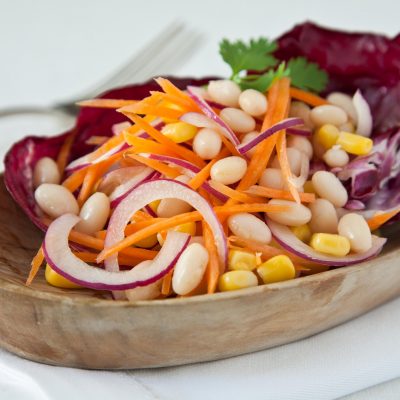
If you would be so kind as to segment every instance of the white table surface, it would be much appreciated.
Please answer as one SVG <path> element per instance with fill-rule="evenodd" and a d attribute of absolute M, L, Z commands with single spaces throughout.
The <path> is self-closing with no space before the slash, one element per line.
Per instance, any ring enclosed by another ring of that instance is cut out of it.
<path fill-rule="evenodd" d="M 93 87 L 105 75 L 111 72 L 134 53 L 162 27 L 177 19 L 204 33 L 205 41 L 194 56 L 172 72 L 178 75 L 201 76 L 207 74 L 226 75 L 229 71 L 217 54 L 219 40 L 223 37 L 245 39 L 262 35 L 274 37 L 287 30 L 295 23 L 310 20 L 335 27 L 356 30 L 371 30 L 393 35 L 399 31 L 400 3 L 396 0 L 338 0 L 330 3 L 321 1 L 254 0 L 222 2 L 207 0 L 194 2 L 189 0 L 147 1 L 117 0 L 112 2 L 96 0 L 84 1 L 19 0 L 13 1 L 0 0 L 0 107 L 25 104 L 44 105 L 73 96 L 85 88 Z M 399 399 L 400 393 L 400 354 L 389 350 L 391 346 L 397 349 L 399 343 L 400 299 L 353 321 L 301 342 L 258 353 L 250 358 L 238 357 L 228 362 L 233 378 L 239 379 L 241 370 L 246 374 L 246 362 L 259 363 L 267 383 L 269 379 L 294 381 L 298 371 L 310 368 L 310 373 L 329 373 L 329 361 L 323 357 L 341 357 L 343 350 L 338 344 L 350 340 L 352 363 L 343 356 L 343 365 L 328 382 L 320 385 L 309 375 L 309 391 L 291 395 L 290 399 L 302 399 L 308 392 L 314 398 L 328 399 L 346 395 L 348 400 L 369 399 Z M 181 398 L 178 393 L 185 394 L 184 377 L 190 380 L 185 383 L 199 389 L 211 381 L 207 382 L 207 371 L 222 374 L 224 362 L 174 369 L 121 373 L 105 372 L 97 373 L 48 367 L 22 360 L 4 351 L 0 351 L 0 399 L 82 399 L 98 386 L 102 388 L 101 380 L 113 382 L 114 392 L 120 399 L 131 398 L 126 379 L 139 387 L 136 398 L 157 399 Z M 0 158 L 11 143 L 27 134 L 54 134 L 71 125 L 72 121 L 30 116 L 0 120 Z M 244 381 L 249 382 L 248 399 L 268 398 L 268 389 L 262 384 L 263 374 Z M 51 384 L 46 387 L 46 376 L 56 381 L 62 376 L 73 377 L 86 385 L 79 390 L 72 385 L 59 385 L 66 390 L 59 394 Z M 302 355 L 302 363 L 294 356 L 292 364 L 288 356 L 289 352 Z M 98 392 L 97 399 L 108 398 L 104 393 Z M 354 392 L 376 384 L 380 385 L 349 395 Z M 238 397 L 226 387 L 231 399 Z M 222 383 L 217 389 L 223 396 L 224 388 Z M 361 329 L 356 341 L 354 334 L 356 329 Z M 353 369 L 364 366 L 356 375 Z M 371 339 L 377 351 L 371 351 Z M 396 379 L 386 385 L 381 382 Z M 385 343 L 378 344 L 380 336 Z M 271 363 L 271 369 L 263 363 Z"/>

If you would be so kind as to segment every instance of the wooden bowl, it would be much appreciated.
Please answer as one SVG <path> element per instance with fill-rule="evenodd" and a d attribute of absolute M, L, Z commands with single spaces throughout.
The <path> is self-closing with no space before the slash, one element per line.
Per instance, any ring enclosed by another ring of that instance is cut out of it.
<path fill-rule="evenodd" d="M 187 298 L 137 302 L 133 303 L 110 300 L 108 294 L 89 290 L 62 290 L 47 285 L 42 272 L 30 288 L 24 285 L 32 256 L 40 245 L 43 235 L 34 227 L 7 193 L 0 175 L 0 345 L 11 352 L 28 359 L 49 364 L 96 369 L 125 369 L 169 366 L 211 360 L 215 360 L 277 346 L 310 336 L 362 314 L 400 294 L 399 251 L 399 240 L 392 240 L 379 257 L 363 264 L 334 270 L 295 280 L 233 292 Z"/>

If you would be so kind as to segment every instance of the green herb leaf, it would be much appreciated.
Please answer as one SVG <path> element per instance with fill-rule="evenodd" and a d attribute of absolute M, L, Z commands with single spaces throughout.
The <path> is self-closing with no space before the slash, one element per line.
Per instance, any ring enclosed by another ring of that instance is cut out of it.
<path fill-rule="evenodd" d="M 271 54 L 276 50 L 277 46 L 276 42 L 272 42 L 265 38 L 260 38 L 256 40 L 251 39 L 249 44 L 246 44 L 242 41 L 230 42 L 225 38 L 220 44 L 220 53 L 225 62 L 229 64 L 232 70 L 232 78 L 237 76 L 240 72 L 249 70 L 262 71 L 268 68 L 273 67 L 277 64 L 277 59 Z"/>
<path fill-rule="evenodd" d="M 290 76 L 292 85 L 304 90 L 311 90 L 316 92 L 320 92 L 324 90 L 328 82 L 328 76 L 326 72 L 320 69 L 318 65 L 314 63 L 308 62 L 306 58 L 302 57 L 300 57 L 289 60 L 287 66 L 290 72 L 289 76 Z"/>

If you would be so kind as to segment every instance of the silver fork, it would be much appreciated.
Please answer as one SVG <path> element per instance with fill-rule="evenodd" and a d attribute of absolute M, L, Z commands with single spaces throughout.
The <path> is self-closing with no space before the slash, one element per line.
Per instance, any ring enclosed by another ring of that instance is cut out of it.
<path fill-rule="evenodd" d="M 0 118 L 20 114 L 31 114 L 62 113 L 71 115 L 75 115 L 78 111 L 76 104 L 79 100 L 89 99 L 109 89 L 131 83 L 144 81 L 156 75 L 166 74 L 171 73 L 177 65 L 181 65 L 183 61 L 188 59 L 197 49 L 202 40 L 202 36 L 197 32 L 186 28 L 183 23 L 175 22 L 169 25 L 154 38 L 151 42 L 147 44 L 136 54 L 110 76 L 103 80 L 96 88 L 81 94 L 75 98 L 60 102 L 46 107 L 30 106 L 13 107 L 0 109 Z"/>

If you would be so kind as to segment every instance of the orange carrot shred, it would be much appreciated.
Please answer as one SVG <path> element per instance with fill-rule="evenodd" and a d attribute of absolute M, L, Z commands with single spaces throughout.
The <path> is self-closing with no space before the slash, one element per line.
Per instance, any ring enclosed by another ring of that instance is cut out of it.
<path fill-rule="evenodd" d="M 31 263 L 31 267 L 28 278 L 27 277 L 26 285 L 28 286 L 30 285 L 37 274 L 44 260 L 44 255 L 43 248 L 41 245 L 36 254 L 33 258 Z"/>
<path fill-rule="evenodd" d="M 70 155 L 71 148 L 73 144 L 76 134 L 76 130 L 73 130 L 67 137 L 64 142 L 61 148 L 57 157 L 57 164 L 60 174 L 62 175 L 64 171 L 67 164 L 68 159 Z"/>
<path fill-rule="evenodd" d="M 206 272 L 207 276 L 207 293 L 210 294 L 215 292 L 217 287 L 220 274 L 224 272 L 220 263 L 214 239 L 214 237 L 207 224 L 203 220 L 203 229 L 204 245 L 208 252 L 209 256 L 209 260 Z"/>
<path fill-rule="evenodd" d="M 75 103 L 79 106 L 84 107 L 88 107 L 105 108 L 116 109 L 137 103 L 139 101 L 137 100 L 131 100 L 111 99 L 90 99 L 88 100 L 84 100 L 77 103 Z"/>
<path fill-rule="evenodd" d="M 236 156 L 243 157 L 234 146 L 230 140 L 224 136 L 225 135 L 220 134 L 221 139 L 226 148 L 227 148 L 232 155 Z"/>
<path fill-rule="evenodd" d="M 72 173 L 62 184 L 65 187 L 71 192 L 73 192 L 79 188 L 82 184 L 86 174 L 89 168 L 90 167 L 86 166 Z"/>
<path fill-rule="evenodd" d="M 317 106 L 329 104 L 329 102 L 321 97 L 315 94 L 297 88 L 291 87 L 290 90 L 290 94 L 294 99 L 302 101 L 312 106 Z"/>
<path fill-rule="evenodd" d="M 210 182 L 209 182 L 211 186 L 221 193 L 234 200 L 238 202 L 247 203 L 259 203 L 264 201 L 263 199 L 254 195 L 243 193 L 229 187 L 219 182 L 211 180 Z"/>
<path fill-rule="evenodd" d="M 288 191 L 271 188 L 262 186 L 254 185 L 244 192 L 246 193 L 267 198 L 282 199 L 289 200 L 293 200 L 292 194 Z M 302 202 L 310 203 L 315 201 L 315 193 L 305 193 L 299 192 L 299 197 Z"/>
<path fill-rule="evenodd" d="M 178 120 L 186 111 L 181 111 L 162 106 L 155 106 L 148 104 L 140 102 L 135 104 L 124 107 L 118 109 L 118 111 L 126 115 L 131 113 L 140 114 L 151 115 L 163 118 L 167 118 L 174 119 Z"/>
<path fill-rule="evenodd" d="M 368 225 L 371 231 L 373 231 L 377 229 L 396 215 L 400 212 L 400 208 L 385 213 L 375 214 L 374 216 L 367 220 Z"/>
<path fill-rule="evenodd" d="M 175 178 L 180 175 L 182 175 L 182 174 L 178 169 L 174 167 L 168 166 L 157 160 L 154 160 L 149 158 L 134 154 L 130 153 L 127 153 L 126 156 L 127 158 L 131 158 L 165 175 L 170 178 Z"/>
<path fill-rule="evenodd" d="M 151 140 L 139 138 L 133 135 L 127 134 L 125 136 L 126 142 L 132 146 L 135 153 L 152 153 L 166 155 L 173 157 L 177 157 L 177 154 L 170 150 L 168 146 L 161 144 Z"/>
<path fill-rule="evenodd" d="M 171 294 L 172 278 L 173 273 L 173 269 L 170 271 L 164 276 L 161 289 L 161 294 L 165 296 L 169 296 Z"/>
<path fill-rule="evenodd" d="M 103 145 L 109 138 L 105 136 L 92 136 L 88 139 L 87 139 L 85 143 L 88 145 Z"/>

